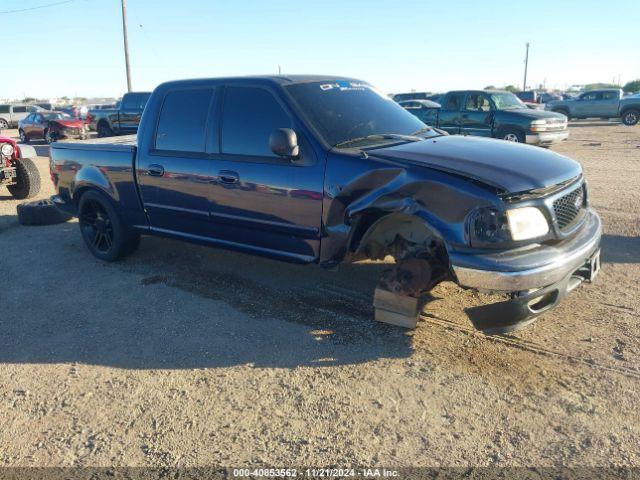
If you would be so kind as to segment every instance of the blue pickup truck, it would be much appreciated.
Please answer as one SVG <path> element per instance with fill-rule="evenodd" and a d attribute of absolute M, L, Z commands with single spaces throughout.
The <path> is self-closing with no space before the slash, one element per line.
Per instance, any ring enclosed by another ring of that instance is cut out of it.
<path fill-rule="evenodd" d="M 56 189 L 55 204 L 79 217 L 80 232 L 92 255 L 109 262 L 134 252 L 142 234 L 158 235 L 251 253 L 287 261 L 333 267 L 345 262 L 392 257 L 397 261 L 382 277 L 383 287 L 399 295 L 422 296 L 443 280 L 454 281 L 462 287 L 503 294 L 503 300 L 466 310 L 476 328 L 490 332 L 514 330 L 556 305 L 569 291 L 594 277 L 599 267 L 600 218 L 589 205 L 587 186 L 579 163 L 564 156 L 530 146 L 477 137 L 450 136 L 429 127 L 365 81 L 317 76 L 295 76 L 186 80 L 161 84 L 152 94 L 143 114 L 137 137 L 54 143 L 51 152 L 51 173 Z"/>
<path fill-rule="evenodd" d="M 585 92 L 574 98 L 569 99 L 552 101 L 545 104 L 545 109 L 565 115 L 568 119 L 601 118 L 606 119 L 619 117 L 626 126 L 635 126 L 640 120 L 640 98 L 634 96 L 624 97 L 622 89 L 608 88 L 610 89 L 593 90 Z"/>

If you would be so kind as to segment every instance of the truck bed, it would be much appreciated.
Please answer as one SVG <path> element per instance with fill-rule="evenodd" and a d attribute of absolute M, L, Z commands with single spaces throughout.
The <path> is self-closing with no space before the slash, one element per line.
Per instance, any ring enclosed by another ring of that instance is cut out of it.
<path fill-rule="evenodd" d="M 128 135 L 124 136 L 97 138 L 86 140 L 67 140 L 53 143 L 51 146 L 52 150 L 57 149 L 85 150 L 96 151 L 134 152 L 137 146 L 137 135 Z"/>
<path fill-rule="evenodd" d="M 138 196 L 135 180 L 136 135 L 101 138 L 82 141 L 72 141 L 56 142 L 51 145 L 51 172 L 60 200 L 74 208 L 77 204 L 77 194 L 87 185 L 100 190 L 112 200 L 134 225 L 145 224 L 145 219 Z"/>

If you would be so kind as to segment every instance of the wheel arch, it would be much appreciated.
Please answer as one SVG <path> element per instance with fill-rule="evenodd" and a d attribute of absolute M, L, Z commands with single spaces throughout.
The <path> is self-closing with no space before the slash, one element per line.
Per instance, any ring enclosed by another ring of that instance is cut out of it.
<path fill-rule="evenodd" d="M 348 244 L 348 254 L 351 260 L 357 260 L 366 258 L 375 259 L 383 258 L 387 255 L 392 254 L 390 250 L 397 237 L 401 237 L 404 241 L 417 245 L 425 244 L 435 241 L 445 246 L 445 241 L 439 231 L 429 222 L 423 218 L 409 213 L 399 212 L 384 212 L 377 210 L 371 210 L 360 214 L 353 228 Z"/>
<path fill-rule="evenodd" d="M 623 107 L 620 112 L 620 116 L 622 116 L 630 111 L 635 111 L 640 113 L 640 105 L 629 105 Z"/>
<path fill-rule="evenodd" d="M 38 155 L 37 154 L 34 147 L 30 145 L 23 144 L 17 145 L 17 151 L 19 155 L 19 158 L 34 158 Z"/>
<path fill-rule="evenodd" d="M 525 138 L 528 131 L 522 126 L 515 123 L 510 122 L 502 124 L 496 129 L 495 134 L 495 138 L 502 139 L 507 132 L 515 132 L 521 134 Z"/>
<path fill-rule="evenodd" d="M 85 166 L 77 174 L 75 178 L 71 189 L 72 193 L 72 199 L 78 206 L 81 195 L 90 190 L 95 190 L 105 195 L 115 206 L 120 203 L 119 195 L 117 189 L 112 185 L 99 168 L 91 166 Z"/>

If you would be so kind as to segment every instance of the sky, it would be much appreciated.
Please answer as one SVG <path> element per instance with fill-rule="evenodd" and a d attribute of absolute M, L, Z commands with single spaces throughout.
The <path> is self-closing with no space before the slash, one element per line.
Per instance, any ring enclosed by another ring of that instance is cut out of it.
<path fill-rule="evenodd" d="M 640 79 L 640 0 L 579 1 L 425 0 L 386 1 L 374 0 L 126 0 L 133 90 L 150 90 L 163 81 L 187 78 L 258 74 L 303 74 L 309 73 L 348 76 L 366 80 L 388 93 L 416 90 L 437 92 L 489 86 L 523 85 L 525 43 L 530 42 L 528 85 L 562 88 L 575 84 Z M 69 0 L 61 4 L 19 12 L 10 12 L 55 3 L 62 0 L 0 0 L 4 61 L 13 61 L 14 68 L 5 68 L 0 79 L 0 98 L 121 96 L 126 90 L 126 82 L 120 0 Z"/>

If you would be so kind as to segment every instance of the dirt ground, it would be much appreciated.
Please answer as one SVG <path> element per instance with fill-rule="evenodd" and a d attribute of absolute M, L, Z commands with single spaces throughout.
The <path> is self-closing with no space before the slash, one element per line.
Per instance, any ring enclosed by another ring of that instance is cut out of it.
<path fill-rule="evenodd" d="M 47 227 L 24 227 L 17 224 L 16 203 L 0 190 L 0 466 L 247 466 L 252 465 L 383 466 L 640 466 L 640 335 L 640 128 L 604 122 L 573 122 L 570 139 L 554 149 L 583 163 L 593 203 L 604 219 L 603 271 L 595 283 L 575 290 L 561 305 L 526 329 L 507 336 L 487 337 L 474 331 L 462 310 L 481 298 L 450 283 L 439 285 L 415 332 L 373 323 L 371 298 L 381 265 L 354 265 L 330 272 L 151 237 L 143 238 L 139 252 L 119 264 L 104 264 L 93 258 L 84 247 L 75 221 Z M 41 197 L 52 195 L 46 157 L 37 157 L 45 186 Z"/>

